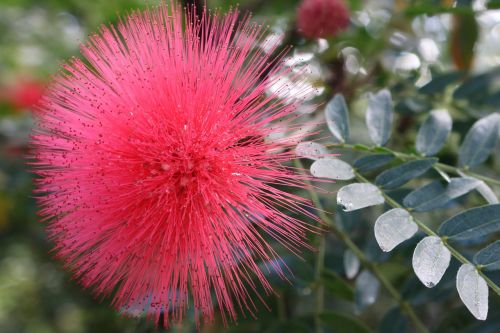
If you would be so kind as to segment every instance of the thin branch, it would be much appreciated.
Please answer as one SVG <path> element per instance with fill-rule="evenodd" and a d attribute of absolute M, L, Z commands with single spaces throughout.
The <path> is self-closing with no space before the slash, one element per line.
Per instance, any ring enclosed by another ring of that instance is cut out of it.
<path fill-rule="evenodd" d="M 430 236 L 435 236 L 441 238 L 443 243 L 449 250 L 453 256 L 463 264 L 468 264 L 472 265 L 476 268 L 478 272 L 483 278 L 493 291 L 498 295 L 500 295 L 500 287 L 496 285 L 493 281 L 482 272 L 479 267 L 471 262 L 466 258 L 458 251 L 448 243 L 446 238 L 440 236 L 421 221 L 413 217 L 413 220 L 419 227 L 423 232 Z M 395 208 L 406 209 L 411 215 L 411 211 L 406 208 L 398 203 L 389 196 L 381 189 L 380 189 L 383 196 L 388 204 Z M 371 184 L 377 186 L 356 171 L 355 172 L 356 179 L 362 182 Z"/>
<path fill-rule="evenodd" d="M 322 221 L 327 225 L 329 230 L 335 235 L 358 257 L 360 261 L 367 269 L 371 271 L 389 293 L 396 301 L 403 311 L 413 323 L 418 332 L 423 333 L 429 333 L 429 331 L 419 318 L 411 305 L 403 299 L 397 290 L 391 283 L 382 273 L 379 268 L 366 257 L 364 253 L 351 239 L 348 234 L 338 227 L 330 217 L 326 214 L 323 206 L 320 201 L 318 194 L 310 187 L 309 192 L 312 202 L 318 210 L 318 213 Z M 296 167 L 300 169 L 304 169 L 304 167 L 300 160 L 295 160 Z M 311 184 L 307 182 L 309 186 Z"/>
<path fill-rule="evenodd" d="M 326 244 L 325 235 L 323 234 L 318 234 L 318 250 L 316 258 L 315 275 L 316 291 L 315 326 L 315 333 L 323 333 L 320 314 L 324 312 L 324 284 L 322 280 L 322 274 L 324 270 L 324 265 Z"/>
<path fill-rule="evenodd" d="M 394 156 L 402 161 L 408 161 L 412 160 L 423 159 L 427 157 L 417 155 L 409 154 L 402 153 L 394 151 L 388 148 L 372 147 L 368 147 L 361 145 L 356 145 L 341 143 L 336 143 L 327 145 L 328 148 L 346 149 L 368 153 L 374 154 L 383 152 L 394 155 Z M 466 169 L 453 166 L 442 163 L 437 163 L 436 166 L 443 171 L 459 175 L 465 174 L 465 175 L 481 180 L 485 182 L 493 185 L 500 186 L 500 180 L 481 175 L 470 171 Z"/>

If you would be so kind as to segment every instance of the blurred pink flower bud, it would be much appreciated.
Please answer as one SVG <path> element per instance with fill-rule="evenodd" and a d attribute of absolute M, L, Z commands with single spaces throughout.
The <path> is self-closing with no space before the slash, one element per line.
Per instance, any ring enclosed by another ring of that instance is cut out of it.
<path fill-rule="evenodd" d="M 7 103 L 11 105 L 16 109 L 22 110 L 23 109 L 29 109 L 33 107 L 39 101 L 43 94 L 45 89 L 45 85 L 39 81 L 31 79 L 22 79 L 15 83 L 13 86 L 6 88 L 3 98 Z"/>
<path fill-rule="evenodd" d="M 347 28 L 349 21 L 349 11 L 344 1 L 342 0 L 304 0 L 298 8 L 297 13 L 297 27 L 300 34 L 307 38 L 315 39 L 335 36 L 341 31 Z"/>

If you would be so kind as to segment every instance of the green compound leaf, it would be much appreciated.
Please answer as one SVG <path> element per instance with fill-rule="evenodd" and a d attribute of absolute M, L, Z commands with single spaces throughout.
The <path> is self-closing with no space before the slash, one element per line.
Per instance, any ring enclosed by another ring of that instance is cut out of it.
<path fill-rule="evenodd" d="M 497 241 L 489 245 L 480 251 L 474 256 L 473 261 L 476 265 L 480 265 L 482 270 L 487 271 L 491 271 L 500 270 L 500 240 Z"/>
<path fill-rule="evenodd" d="M 412 259 L 412 265 L 415 272 L 420 281 L 427 287 L 430 288 L 434 287 L 441 279 L 449 266 L 451 257 L 451 253 L 444 245 L 440 238 L 436 236 L 428 236 L 421 240 L 416 247 Z"/>
<path fill-rule="evenodd" d="M 425 156 L 433 156 L 443 147 L 452 128 L 452 119 L 446 110 L 436 110 L 431 112 L 420 128 L 418 132 L 416 143 L 416 148 L 419 153 Z"/>
<path fill-rule="evenodd" d="M 405 184 L 411 180 L 423 174 L 431 168 L 439 160 L 435 159 L 424 159 L 418 160 L 410 161 L 393 168 L 386 170 L 376 177 L 375 182 L 377 185 L 385 189 L 394 189 L 399 187 Z"/>
<path fill-rule="evenodd" d="M 390 154 L 375 154 L 373 155 L 369 155 L 362 157 L 358 159 L 354 162 L 354 168 L 363 173 L 366 172 L 377 169 L 385 165 L 395 159 L 394 155 Z"/>
<path fill-rule="evenodd" d="M 488 157 L 495 146 L 497 140 L 499 135 L 500 121 L 500 114 L 494 113 L 477 121 L 472 127 L 466 135 L 459 151 L 459 165 L 462 167 L 474 167 L 484 162 Z"/>
<path fill-rule="evenodd" d="M 412 217 L 406 210 L 399 208 L 394 208 L 384 213 L 376 220 L 374 228 L 375 238 L 381 249 L 385 252 L 391 251 L 393 249 L 398 245 L 413 236 L 418 230 L 418 226 L 413 221 Z"/>
<path fill-rule="evenodd" d="M 500 230 L 500 204 L 495 204 L 469 209 L 450 218 L 442 223 L 438 231 L 439 234 L 453 240 L 466 240 L 491 234 Z"/>
<path fill-rule="evenodd" d="M 488 311 L 488 287 L 486 282 L 479 274 L 476 268 L 470 264 L 463 264 L 460 268 L 457 274 L 456 285 L 457 290 L 462 301 L 466 306 L 469 311 L 473 314 L 476 319 L 481 320 L 486 320 Z"/>
<path fill-rule="evenodd" d="M 316 161 L 311 165 L 310 170 L 311 174 L 316 177 L 333 179 L 338 180 L 348 180 L 354 178 L 355 176 L 353 168 L 347 163 L 339 159 L 334 159 L 324 158 Z"/>
<path fill-rule="evenodd" d="M 354 183 L 343 187 L 338 191 L 337 198 L 337 204 L 341 206 L 345 212 L 353 211 L 359 209 L 376 205 L 383 204 L 385 200 L 379 188 L 372 184 L 364 183 Z"/>
<path fill-rule="evenodd" d="M 378 279 L 371 273 L 367 270 L 363 270 L 357 278 L 355 284 L 355 302 L 356 310 L 360 312 L 368 306 L 374 304 L 378 296 L 380 288 L 380 283 Z"/>
<path fill-rule="evenodd" d="M 327 104 L 325 110 L 325 115 L 328 127 L 330 131 L 336 139 L 343 143 L 347 141 L 349 137 L 349 119 L 348 115 L 349 113 L 347 105 L 344 98 L 342 94 L 336 94 Z"/>
<path fill-rule="evenodd" d="M 464 72 L 460 71 L 452 72 L 437 75 L 428 83 L 420 88 L 419 92 L 423 94 L 432 94 L 443 93 L 449 85 L 454 84 L 460 79 L 464 76 Z"/>
<path fill-rule="evenodd" d="M 444 183 L 441 181 L 435 181 L 416 189 L 408 194 L 403 201 L 404 206 L 415 211 L 428 211 L 444 207 L 451 201 L 471 191 L 480 185 L 480 181 L 476 179 L 460 177 L 462 178 L 451 178 L 449 183 L 442 184 Z"/>
<path fill-rule="evenodd" d="M 329 155 L 328 149 L 324 145 L 314 142 L 309 141 L 305 141 L 299 143 L 296 147 L 295 151 L 297 156 L 300 157 L 315 160 L 322 158 Z"/>
<path fill-rule="evenodd" d="M 379 146 L 382 146 L 386 144 L 390 137 L 392 129 L 393 117 L 393 105 L 391 95 L 388 89 L 384 89 L 375 94 L 370 94 L 368 101 L 368 107 L 365 118 L 369 133 L 372 142 Z"/>
<path fill-rule="evenodd" d="M 343 261 L 345 274 L 348 279 L 352 279 L 358 274 L 361 264 L 361 263 L 358 257 L 351 250 L 347 250 L 344 252 Z"/>

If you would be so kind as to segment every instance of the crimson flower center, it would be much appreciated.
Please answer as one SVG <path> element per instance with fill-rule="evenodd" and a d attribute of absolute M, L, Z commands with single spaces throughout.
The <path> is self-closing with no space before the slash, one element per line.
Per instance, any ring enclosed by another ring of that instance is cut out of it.
<path fill-rule="evenodd" d="M 161 178 L 161 183 L 165 193 L 176 193 L 179 195 L 194 196 L 205 190 L 216 192 L 218 187 L 224 182 L 224 186 L 230 185 L 228 178 L 237 169 L 235 163 L 228 156 L 229 154 L 225 151 L 219 151 L 213 148 L 208 148 L 202 149 L 197 146 L 187 147 L 177 147 L 172 149 L 152 163 L 144 163 L 150 170 L 150 175 L 156 179 Z"/>

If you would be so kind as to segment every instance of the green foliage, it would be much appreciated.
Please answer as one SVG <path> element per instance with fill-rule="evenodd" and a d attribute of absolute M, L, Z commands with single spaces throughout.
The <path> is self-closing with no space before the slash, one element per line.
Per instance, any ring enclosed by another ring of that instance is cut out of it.
<path fill-rule="evenodd" d="M 476 265 L 480 266 L 482 270 L 489 271 L 500 270 L 500 240 L 498 240 L 493 243 L 489 245 L 475 254 L 473 261 Z"/>
<path fill-rule="evenodd" d="M 419 129 L 416 140 L 416 150 L 421 154 L 425 156 L 432 156 L 440 151 L 445 143 L 452 128 L 452 120 L 448 112 L 444 110 L 436 110 L 431 112 L 427 118 Z"/>
<path fill-rule="evenodd" d="M 479 180 L 468 178 L 452 178 L 448 181 L 437 180 L 414 190 L 405 197 L 403 201 L 405 207 L 415 211 L 428 211 L 443 208 L 452 200 L 466 194 L 476 188 L 479 184 Z"/>
<path fill-rule="evenodd" d="M 375 180 L 376 185 L 387 190 L 388 189 L 395 189 L 402 186 L 413 179 L 423 174 L 427 171 L 436 163 L 437 163 L 437 159 L 423 159 L 419 160 L 415 160 L 406 162 L 400 165 L 386 170 L 378 175 Z"/>
<path fill-rule="evenodd" d="M 375 154 L 373 155 L 369 155 L 361 157 L 354 162 L 353 166 L 360 172 L 364 173 L 384 166 L 394 160 L 394 155 L 390 154 Z"/>
<path fill-rule="evenodd" d="M 467 134 L 464 139 L 459 151 L 459 166 L 468 168 L 476 166 L 484 162 L 488 157 L 496 144 L 500 127 L 500 114 L 492 114 L 477 121 Z"/>
<path fill-rule="evenodd" d="M 336 94 L 327 104 L 325 110 L 325 116 L 327 123 L 329 129 L 333 136 L 341 142 L 346 142 L 349 138 L 349 126 L 348 109 L 344 97 L 340 94 Z"/>
<path fill-rule="evenodd" d="M 483 237 L 494 233 L 500 231 L 500 204 L 495 205 L 489 205 L 470 209 L 452 217 L 443 223 L 440 227 L 438 231 L 441 236 L 445 236 L 449 240 L 464 240 Z"/>
<path fill-rule="evenodd" d="M 368 101 L 368 107 L 366 113 L 366 122 L 372 142 L 379 146 L 385 145 L 389 139 L 392 130 L 393 116 L 393 109 L 391 96 L 389 90 L 382 90 L 377 93 L 369 96 Z"/>
<path fill-rule="evenodd" d="M 408 327 L 408 321 L 404 315 L 401 311 L 399 307 L 395 307 L 386 313 L 381 322 L 378 332 L 381 333 L 393 333 L 406 332 Z"/>
<path fill-rule="evenodd" d="M 469 209 L 457 214 L 442 223 L 437 232 L 412 216 L 413 212 L 444 210 L 456 204 L 458 198 L 476 189 L 490 202 L 498 202 L 495 194 L 485 183 L 499 185 L 495 179 L 467 172 L 469 166 L 476 166 L 486 161 L 497 141 L 499 135 L 498 114 L 492 114 L 477 121 L 466 134 L 462 144 L 457 152 L 462 169 L 441 163 L 439 158 L 426 159 L 425 155 L 434 155 L 440 152 L 451 130 L 451 119 L 446 111 L 433 111 L 418 131 L 416 141 L 417 149 L 423 156 L 394 151 L 389 148 L 373 147 L 357 144 L 331 144 L 335 148 L 370 154 L 355 161 L 353 171 L 357 183 L 342 186 L 337 194 L 337 202 L 344 211 L 353 211 L 385 202 L 394 208 L 380 216 L 375 223 L 375 237 L 383 251 L 390 251 L 413 236 L 418 229 L 428 235 L 418 243 L 413 254 L 412 265 L 416 275 L 426 287 L 433 288 L 441 281 L 447 270 L 452 256 L 463 264 L 459 270 L 456 281 L 456 287 L 461 300 L 477 319 L 486 320 L 488 311 L 488 291 L 490 287 L 498 296 L 500 287 L 481 270 L 498 270 L 498 240 L 477 253 L 471 262 L 455 246 L 481 243 L 500 232 L 500 205 L 495 203 Z M 393 116 L 390 106 L 392 102 L 374 102 L 372 94 L 366 112 L 366 124 L 372 140 L 376 145 L 385 145 L 390 135 Z M 358 311 L 378 297 L 379 280 L 367 270 L 377 273 L 377 269 L 365 262 L 366 269 L 356 280 L 355 304 Z M 428 172 L 433 167 L 440 178 L 415 188 L 402 198 L 403 206 L 392 198 L 388 191 L 399 188 L 422 178 L 434 178 Z M 378 174 L 372 182 L 361 174 L 373 170 L 369 166 L 372 161 L 379 167 L 391 161 L 388 155 L 402 162 Z M 412 310 L 406 309 L 407 316 L 419 330 L 426 331 Z M 345 239 L 349 236 L 343 235 L 346 245 L 352 249 L 357 247 Z M 349 122 L 348 118 L 339 118 L 346 127 Z M 446 172 L 451 172 L 461 177 L 449 177 Z M 391 95 L 383 90 L 384 99 Z M 385 285 L 390 293 L 394 287 Z M 386 154 L 377 154 L 382 148 Z M 393 298 L 399 299 L 397 292 Z M 382 98 L 380 92 L 376 98 Z"/>
<path fill-rule="evenodd" d="M 461 1 L 457 7 L 447 0 L 395 1 L 390 6 L 381 1 L 348 1 L 352 15 L 350 28 L 339 36 L 319 41 L 303 39 L 294 27 L 297 0 L 249 0 L 233 1 L 207 0 L 208 6 L 225 12 L 233 5 L 253 12 L 253 20 L 269 25 L 269 31 L 283 33 L 283 44 L 292 45 L 293 68 L 316 93 L 305 103 L 314 106 L 300 112 L 304 122 L 310 117 L 312 125 L 300 129 L 299 133 L 314 133 L 314 142 L 299 143 L 296 153 L 315 176 L 336 179 L 336 183 L 316 183 L 308 192 L 288 189 L 312 200 L 322 221 L 320 233 L 312 235 L 310 243 L 317 251 L 303 251 L 298 258 L 274 243 L 290 272 L 287 282 L 271 274 L 267 274 L 276 294 L 262 295 L 265 305 L 256 299 L 257 317 L 241 313 L 237 322 L 225 327 L 219 317 L 212 327 L 201 327 L 200 332 L 333 332 L 342 333 L 391 332 L 491 333 L 500 331 L 500 236 L 499 232 L 500 152 L 497 145 L 500 128 L 500 68 L 498 64 L 498 23 L 491 25 L 481 15 L 500 7 L 500 1 L 490 0 L 481 8 L 471 7 L 472 1 Z M 139 0 L 118 1 L 4 0 L 0 5 L 0 269 L 0 332 L 55 332 L 59 333 L 114 332 L 154 332 L 154 324 L 143 319 L 125 319 L 111 309 L 108 298 L 100 302 L 76 285 L 49 252 L 51 246 L 37 220 L 35 202 L 31 193 L 33 180 L 24 163 L 32 117 L 28 110 L 18 110 L 3 99 L 10 86 L 20 78 L 28 77 L 47 82 L 62 60 L 79 55 L 77 45 L 104 23 L 117 22 L 121 14 L 158 3 Z M 183 332 L 197 332 L 193 310 L 182 325 Z"/>

